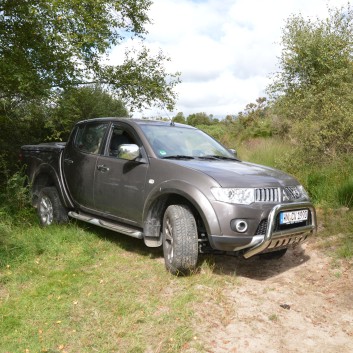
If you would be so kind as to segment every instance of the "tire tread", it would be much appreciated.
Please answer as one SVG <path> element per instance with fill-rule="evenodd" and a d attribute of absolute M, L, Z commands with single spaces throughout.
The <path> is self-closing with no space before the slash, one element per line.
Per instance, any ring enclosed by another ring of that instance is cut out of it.
<path fill-rule="evenodd" d="M 194 217 L 189 207 L 185 205 L 171 205 L 166 209 L 166 214 L 173 222 L 173 240 L 175 245 L 174 248 L 174 254 L 172 263 L 169 262 L 165 254 L 165 261 L 167 269 L 172 273 L 178 275 L 185 275 L 190 273 L 196 267 L 198 256 L 198 238 L 196 222 Z"/>

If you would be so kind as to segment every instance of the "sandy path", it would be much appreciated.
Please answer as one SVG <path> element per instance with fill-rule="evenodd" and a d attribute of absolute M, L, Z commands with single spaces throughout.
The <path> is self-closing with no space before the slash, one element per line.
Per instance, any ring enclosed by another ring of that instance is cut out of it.
<path fill-rule="evenodd" d="M 205 301 L 205 305 L 197 311 L 197 318 L 203 317 L 203 325 L 196 328 L 199 339 L 208 352 L 253 353 L 303 352 L 318 353 L 353 353 L 353 265 L 341 261 L 336 263 L 315 246 L 315 240 L 307 244 L 290 251 L 280 260 L 265 260 L 254 258 L 247 260 L 223 256 L 217 257 L 215 271 L 219 271 L 222 276 L 236 274 L 239 279 L 239 286 L 227 288 L 222 293 L 226 298 L 226 305 L 217 303 L 212 300 Z"/>

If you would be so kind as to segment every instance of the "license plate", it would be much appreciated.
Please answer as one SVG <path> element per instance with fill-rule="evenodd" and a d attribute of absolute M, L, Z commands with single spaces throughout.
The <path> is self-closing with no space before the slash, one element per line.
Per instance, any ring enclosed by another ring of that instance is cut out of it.
<path fill-rule="evenodd" d="M 280 212 L 280 224 L 290 224 L 302 222 L 307 220 L 308 218 L 308 210 L 300 210 L 296 211 Z"/>

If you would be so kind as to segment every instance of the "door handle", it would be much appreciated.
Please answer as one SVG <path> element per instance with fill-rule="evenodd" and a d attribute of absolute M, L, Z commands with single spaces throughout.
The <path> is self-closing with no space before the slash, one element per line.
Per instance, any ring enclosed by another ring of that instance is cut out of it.
<path fill-rule="evenodd" d="M 97 165 L 97 170 L 102 171 L 100 172 L 105 172 L 109 171 L 109 168 L 104 165 Z"/>
<path fill-rule="evenodd" d="M 65 161 L 64 162 L 68 164 L 73 164 L 73 160 L 67 158 L 63 160 Z"/>

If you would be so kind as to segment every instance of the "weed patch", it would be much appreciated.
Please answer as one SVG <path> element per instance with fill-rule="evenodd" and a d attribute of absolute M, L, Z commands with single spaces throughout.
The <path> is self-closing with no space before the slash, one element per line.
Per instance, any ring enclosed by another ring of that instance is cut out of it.
<path fill-rule="evenodd" d="M 225 284 L 225 277 L 212 275 L 212 266 L 204 264 L 200 273 L 194 276 L 183 278 L 176 278 L 165 271 L 161 250 L 149 250 L 138 240 L 90 226 L 84 226 L 74 222 L 67 225 L 42 228 L 36 225 L 25 229 L 12 225 L 11 229 L 9 243 L 17 246 L 17 251 L 9 246 L 3 248 L 0 257 L 1 262 L 0 283 L 0 311 L 1 351 L 16 352 L 64 351 L 69 352 L 144 352 L 149 351 L 172 352 L 180 352 L 183 348 L 196 346 L 200 349 L 200 343 L 195 340 L 194 323 L 194 309 L 202 304 L 205 296 L 211 297 L 216 288 Z"/>
<path fill-rule="evenodd" d="M 341 205 L 346 207 L 351 208 L 353 207 L 353 178 L 350 178 L 350 179 L 342 183 L 337 189 L 337 195 L 338 201 Z"/>

